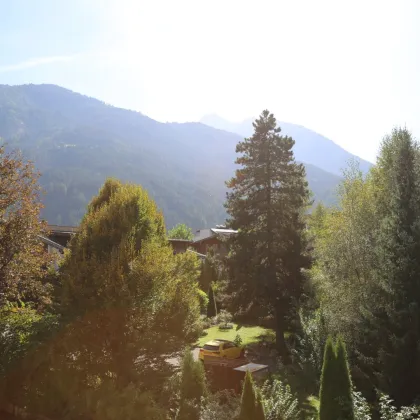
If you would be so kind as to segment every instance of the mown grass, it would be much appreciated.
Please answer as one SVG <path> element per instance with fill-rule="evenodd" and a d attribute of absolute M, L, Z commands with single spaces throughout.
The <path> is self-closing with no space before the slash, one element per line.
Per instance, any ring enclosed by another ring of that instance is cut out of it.
<path fill-rule="evenodd" d="M 204 331 L 208 334 L 201 337 L 197 343 L 198 348 L 202 346 L 207 342 L 216 339 L 222 339 L 229 340 L 233 341 L 238 333 L 242 340 L 242 345 L 246 345 L 258 342 L 261 338 L 265 336 L 274 337 L 274 332 L 273 330 L 258 326 L 252 326 L 233 324 L 233 328 L 228 330 L 220 330 L 218 326 L 212 326 Z"/>

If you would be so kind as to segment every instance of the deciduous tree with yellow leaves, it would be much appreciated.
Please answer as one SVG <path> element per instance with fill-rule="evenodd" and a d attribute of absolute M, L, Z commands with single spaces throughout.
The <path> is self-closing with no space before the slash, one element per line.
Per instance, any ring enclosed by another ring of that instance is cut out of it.
<path fill-rule="evenodd" d="M 39 237 L 45 230 L 45 224 L 40 221 L 39 216 L 42 205 L 40 199 L 41 190 L 38 181 L 39 175 L 35 170 L 32 163 L 24 159 L 18 151 L 7 152 L 4 146 L 0 146 L 0 306 L 4 306 L 6 302 L 29 301 L 44 304 L 49 302 L 50 287 L 42 280 L 46 273 L 45 267 L 49 260 L 49 256 L 45 251 Z"/>

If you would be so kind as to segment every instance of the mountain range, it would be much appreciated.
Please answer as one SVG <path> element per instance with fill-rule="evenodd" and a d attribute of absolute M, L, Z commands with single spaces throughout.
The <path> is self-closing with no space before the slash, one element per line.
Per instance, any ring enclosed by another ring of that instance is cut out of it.
<path fill-rule="evenodd" d="M 350 159 L 355 158 L 358 160 L 361 171 L 365 173 L 372 167 L 372 164 L 351 154 L 335 143 L 331 140 L 313 131 L 302 126 L 281 121 L 276 121 L 281 130 L 281 134 L 289 136 L 296 140 L 294 148 L 294 152 L 296 159 L 306 164 L 310 164 L 336 175 L 341 176 L 343 169 L 347 166 Z M 201 120 L 202 123 L 218 129 L 236 133 L 243 137 L 250 137 L 253 133 L 253 122 L 256 118 L 250 118 L 238 123 L 234 123 L 226 120 L 216 115 L 206 115 Z"/>
<path fill-rule="evenodd" d="M 78 224 L 85 211 L 87 204 L 107 177 L 113 176 L 122 180 L 138 183 L 147 189 L 162 210 L 168 227 L 182 221 L 195 228 L 208 227 L 223 222 L 226 216 L 223 206 L 226 190 L 224 182 L 234 174 L 235 147 L 240 140 L 252 132 L 252 123 L 247 120 L 240 124 L 232 124 L 216 116 L 206 117 L 200 122 L 176 123 L 160 123 L 138 112 L 117 108 L 100 101 L 54 85 L 22 85 L 16 86 L 0 85 L 0 136 L 9 148 L 20 148 L 25 156 L 33 160 L 41 175 L 40 182 L 46 192 L 42 216 L 51 224 Z M 298 160 L 305 163 L 309 185 L 314 193 L 314 198 L 330 204 L 334 201 L 334 189 L 340 181 L 340 169 L 352 155 L 328 139 L 303 127 L 280 122 L 282 130 L 296 139 L 295 154 Z M 361 169 L 367 171 L 372 164 L 360 160 Z"/>

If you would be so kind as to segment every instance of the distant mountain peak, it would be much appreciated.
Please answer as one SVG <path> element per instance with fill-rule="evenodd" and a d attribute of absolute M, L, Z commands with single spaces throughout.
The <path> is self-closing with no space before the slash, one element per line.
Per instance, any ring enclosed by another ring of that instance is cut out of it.
<path fill-rule="evenodd" d="M 297 160 L 314 165 L 324 170 L 338 175 L 342 175 L 342 171 L 347 165 L 350 160 L 354 159 L 358 161 L 361 169 L 365 174 L 373 165 L 369 162 L 364 160 L 350 153 L 330 139 L 316 132 L 301 125 L 280 121 L 276 121 L 282 130 L 282 134 L 290 136 L 295 140 L 294 153 Z M 237 123 L 229 121 L 215 114 L 203 116 L 200 122 L 215 128 L 235 133 L 245 137 L 251 136 L 253 132 L 253 128 L 252 123 L 255 118 L 249 118 Z"/>

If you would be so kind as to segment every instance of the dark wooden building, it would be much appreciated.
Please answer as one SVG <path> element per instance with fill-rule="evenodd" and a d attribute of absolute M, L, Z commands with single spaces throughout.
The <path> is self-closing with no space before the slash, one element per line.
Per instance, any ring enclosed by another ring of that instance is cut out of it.
<path fill-rule="evenodd" d="M 78 231 L 79 227 L 70 226 L 48 225 L 47 230 L 48 238 L 52 241 L 61 245 L 64 247 L 67 247 L 71 237 L 75 235 Z"/>
<path fill-rule="evenodd" d="M 218 253 L 222 255 L 226 254 L 228 250 L 225 242 L 227 238 L 231 235 L 236 233 L 236 231 L 230 229 L 222 228 L 216 228 L 197 230 L 192 246 L 196 252 L 206 255 L 210 248 L 212 248 Z"/>
<path fill-rule="evenodd" d="M 189 247 L 190 248 L 192 245 L 192 241 L 183 239 L 169 239 L 169 241 L 171 244 L 173 248 L 174 252 L 174 254 L 183 253 L 185 253 Z"/>
<path fill-rule="evenodd" d="M 223 227 L 217 227 L 215 228 L 197 230 L 193 240 L 175 239 L 168 239 L 173 248 L 174 254 L 183 253 L 189 250 L 195 252 L 200 259 L 204 259 L 211 246 L 217 253 L 224 255 L 227 253 L 227 248 L 224 240 L 231 235 L 237 232 Z M 67 247 L 71 239 L 78 231 L 80 227 L 70 226 L 48 225 L 48 239 L 53 242 L 63 247 Z"/>

